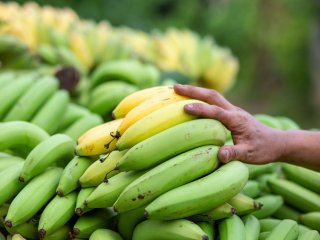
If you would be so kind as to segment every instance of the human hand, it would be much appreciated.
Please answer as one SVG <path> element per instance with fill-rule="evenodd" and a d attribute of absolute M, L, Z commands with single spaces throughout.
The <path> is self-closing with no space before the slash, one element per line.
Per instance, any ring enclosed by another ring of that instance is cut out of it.
<path fill-rule="evenodd" d="M 219 161 L 226 163 L 232 160 L 238 160 L 252 164 L 262 164 L 272 162 L 281 158 L 286 144 L 283 140 L 283 132 L 269 127 L 261 123 L 246 111 L 233 105 L 228 101 L 219 93 L 217 91 L 204 88 L 187 85 L 174 85 L 175 93 L 206 102 L 207 104 L 197 103 L 185 105 L 184 109 L 187 113 L 207 118 L 215 119 L 221 122 L 225 127 L 231 131 L 234 145 L 225 145 L 220 148 L 218 155 Z"/>

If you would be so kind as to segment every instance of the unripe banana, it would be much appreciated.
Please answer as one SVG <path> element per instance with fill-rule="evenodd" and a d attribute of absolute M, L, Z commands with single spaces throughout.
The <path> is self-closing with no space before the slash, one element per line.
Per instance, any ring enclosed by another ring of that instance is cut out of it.
<path fill-rule="evenodd" d="M 229 204 L 233 207 L 234 207 L 238 216 L 245 215 L 246 215 L 255 211 L 260 210 L 263 205 L 263 204 L 243 194 L 239 193 L 228 201 Z"/>
<path fill-rule="evenodd" d="M 11 121 L 18 120 L 27 121 L 31 119 L 45 101 L 58 89 L 58 81 L 52 77 L 48 76 L 38 81 L 22 95 L 16 103 L 14 107 L 10 110 L 4 119 L 4 121 Z"/>
<path fill-rule="evenodd" d="M 69 239 L 70 235 L 71 229 L 69 225 L 65 225 L 61 227 L 57 230 L 50 234 L 46 235 L 43 239 L 44 240 L 56 240 Z"/>
<path fill-rule="evenodd" d="M 305 212 L 314 211 L 320 211 L 320 196 L 317 194 L 299 185 L 284 179 L 270 178 L 272 179 L 269 179 L 268 183 L 271 189 L 275 194 L 279 194 L 282 196 L 286 203 L 288 203 L 298 209 L 302 211 L 307 211 Z"/>
<path fill-rule="evenodd" d="M 296 129 L 300 129 L 300 128 L 297 123 L 287 117 L 286 117 L 280 116 L 282 117 L 276 117 L 276 118 L 280 123 L 281 129 L 283 130 Z"/>
<path fill-rule="evenodd" d="M 318 231 L 314 230 L 309 230 L 311 231 L 308 231 L 304 233 L 301 236 L 299 233 L 299 238 L 298 236 L 297 240 L 320 240 L 320 235 Z"/>
<path fill-rule="evenodd" d="M 137 179 L 124 189 L 115 203 L 114 208 L 120 213 L 140 207 L 149 203 L 162 194 L 170 190 L 183 185 L 208 174 L 215 170 L 219 164 L 217 157 L 218 147 L 211 145 L 199 147 L 181 154 L 163 163 L 148 171 L 148 172 Z"/>
<path fill-rule="evenodd" d="M 197 117 L 186 113 L 183 108 L 185 104 L 198 103 L 203 103 L 198 100 L 183 100 L 169 105 L 159 109 L 155 111 L 143 118 L 138 121 L 127 129 L 117 142 L 117 146 L 119 150 L 123 150 L 131 147 L 142 141 L 163 131 L 178 124 L 192 120 L 197 118 Z"/>
<path fill-rule="evenodd" d="M 283 204 L 283 199 L 281 196 L 275 195 L 265 195 L 261 197 L 256 199 L 256 201 L 260 203 L 262 206 L 263 207 L 259 210 L 252 213 L 254 216 L 260 219 L 264 218 L 269 217 L 277 211 Z"/>
<path fill-rule="evenodd" d="M 190 216 L 208 211 L 226 202 L 240 192 L 248 179 L 248 169 L 244 164 L 238 161 L 233 161 L 225 165 L 224 165 L 214 172 L 202 178 L 169 191 L 157 198 L 146 207 L 146 215 L 152 218 L 170 220 Z"/>
<path fill-rule="evenodd" d="M 172 87 L 166 86 L 156 86 L 158 87 L 154 87 L 141 90 L 133 93 L 123 99 L 117 106 L 113 111 L 112 116 L 113 114 L 113 118 L 117 119 L 125 117 L 127 114 L 129 112 L 134 108 L 146 100 L 158 94 L 160 94 L 164 92 L 169 91 L 173 88 Z"/>
<path fill-rule="evenodd" d="M 76 121 L 82 117 L 90 115 L 90 112 L 85 108 L 79 105 L 77 105 L 73 103 L 69 103 L 67 107 L 66 111 L 62 118 L 62 122 L 59 125 L 58 131 L 60 132 L 67 128 Z"/>
<path fill-rule="evenodd" d="M 144 206 L 124 213 L 118 214 L 118 220 L 117 229 L 118 231 L 125 240 L 131 240 L 132 238 L 133 232 L 137 224 L 143 220 L 144 218 Z"/>
<path fill-rule="evenodd" d="M 204 221 L 212 223 L 215 221 L 213 220 L 218 220 L 233 216 L 235 213 L 236 215 L 236 209 L 228 203 L 225 203 L 207 212 L 195 215 L 190 217 L 191 220 L 196 221 Z"/>
<path fill-rule="evenodd" d="M 9 208 L 9 204 L 5 203 L 6 204 L 1 204 L 0 207 L 0 226 L 1 230 L 3 228 L 4 230 L 5 226 L 3 223 L 5 221 L 3 221 L 5 216 L 6 216 L 7 213 Z"/>
<path fill-rule="evenodd" d="M 113 231 L 109 229 L 97 229 L 91 234 L 89 240 L 122 240 L 122 238 L 118 233 Z"/>
<path fill-rule="evenodd" d="M 90 210 L 89 208 L 85 207 L 84 202 L 87 198 L 95 189 L 95 187 L 91 187 L 93 188 L 83 188 L 79 191 L 76 204 L 75 213 L 79 216 L 80 216 L 84 213 Z"/>
<path fill-rule="evenodd" d="M 38 234 L 37 227 L 38 229 L 39 216 L 34 216 L 34 217 L 26 222 L 10 228 L 6 227 L 6 229 L 11 235 L 18 234 L 28 239 L 38 239 Z"/>
<path fill-rule="evenodd" d="M 23 182 L 27 182 L 33 177 L 41 173 L 48 167 L 59 160 L 61 162 L 67 163 L 72 159 L 75 143 L 71 138 L 66 135 L 62 134 L 56 134 L 42 142 L 33 149 L 25 160 L 24 165 L 19 178 L 19 181 Z"/>
<path fill-rule="evenodd" d="M 245 240 L 246 238 L 245 226 L 244 225 L 242 221 L 237 215 L 232 215 L 234 216 L 225 219 L 220 222 L 218 226 L 219 232 L 220 240 Z"/>
<path fill-rule="evenodd" d="M 81 185 L 79 183 L 79 179 L 81 176 L 92 163 L 92 160 L 88 158 L 82 157 L 78 157 L 76 156 L 70 161 L 64 169 L 64 170 L 60 179 L 59 184 L 56 191 L 59 196 L 63 196 L 71 192 Z"/>
<path fill-rule="evenodd" d="M 263 114 L 255 114 L 254 116 L 257 120 L 266 125 L 272 128 L 278 129 L 282 129 L 282 125 L 279 120 L 275 117 L 269 115 Z"/>
<path fill-rule="evenodd" d="M 210 119 L 198 119 L 176 125 L 153 136 L 137 144 L 128 151 L 120 160 L 117 167 L 121 170 L 127 170 L 132 169 L 137 170 L 146 169 L 156 165 L 176 155 L 197 147 L 205 145 L 215 145 L 222 146 L 225 140 L 226 135 L 224 126 L 218 121 Z"/>
<path fill-rule="evenodd" d="M 61 175 L 63 170 L 60 168 L 53 168 L 44 172 L 30 181 L 19 193 L 13 200 L 10 205 L 8 213 L 5 219 L 5 225 L 10 228 L 18 225 L 25 222 L 33 216 L 37 212 L 53 197 Z"/>
<path fill-rule="evenodd" d="M 306 213 L 299 216 L 299 222 L 308 227 L 314 230 L 320 231 L 320 212 L 308 212 L 310 213 Z"/>
<path fill-rule="evenodd" d="M 89 196 L 85 201 L 85 206 L 91 208 L 101 208 L 112 207 L 115 202 L 122 191 L 132 182 L 143 174 L 145 172 L 122 172 L 109 179 L 105 182 L 101 183 Z"/>
<path fill-rule="evenodd" d="M 7 155 L 9 156 L 0 157 L 0 172 L 9 168 L 10 167 L 20 163 L 24 160 L 23 159 L 19 157 L 13 156 Z"/>
<path fill-rule="evenodd" d="M 121 152 L 117 151 L 113 151 L 105 156 L 104 156 L 90 165 L 81 176 L 79 180 L 82 187 L 90 187 L 97 186 L 103 182 L 106 177 L 106 175 L 116 168 L 116 165 L 122 156 L 125 154 L 126 150 Z"/>
<path fill-rule="evenodd" d="M 45 236 L 53 233 L 64 225 L 70 220 L 73 215 L 76 204 L 77 194 L 76 192 L 73 192 L 63 197 L 57 196 L 50 201 L 44 209 L 40 217 L 38 229 L 40 238 L 44 238 Z"/>
<path fill-rule="evenodd" d="M 180 240 L 208 240 L 208 236 L 206 234 L 198 225 L 190 221 L 183 219 L 170 221 L 152 220 L 148 220 L 141 222 L 143 223 L 138 224 L 134 231 L 132 240 L 167 240 L 171 239 Z"/>
<path fill-rule="evenodd" d="M 208 240 L 214 240 L 214 238 L 215 232 L 214 227 L 211 223 L 203 222 L 198 222 L 197 225 L 205 232 L 208 237 Z"/>
<path fill-rule="evenodd" d="M 69 96 L 67 92 L 63 90 L 59 90 L 61 91 L 58 91 L 47 100 L 44 105 L 31 120 L 32 123 L 42 128 L 48 132 L 50 134 L 52 134 L 56 132 L 59 125 L 67 108 L 69 101 Z"/>
<path fill-rule="evenodd" d="M 269 232 L 273 230 L 281 221 L 282 220 L 271 218 L 265 218 L 263 219 L 259 219 L 260 227 L 260 232 Z"/>
<path fill-rule="evenodd" d="M 244 187 L 242 191 L 243 194 L 249 197 L 253 198 L 257 197 L 260 193 L 261 189 L 260 191 L 259 183 L 258 182 L 253 180 L 249 180 Z"/>
<path fill-rule="evenodd" d="M 0 75 L 0 89 L 4 87 L 5 86 L 7 86 L 7 84 L 15 80 L 16 76 L 17 78 L 16 72 L 12 71 L 5 71 L 7 72 L 2 72 Z"/>
<path fill-rule="evenodd" d="M 252 179 L 256 178 L 256 177 L 266 173 L 272 173 L 274 172 L 277 165 L 274 163 L 267 163 L 269 164 L 258 165 L 250 164 L 246 164 L 249 170 L 249 178 Z"/>
<path fill-rule="evenodd" d="M 260 228 L 260 224 L 258 219 L 252 215 L 248 215 L 243 218 L 243 219 L 245 230 L 245 239 L 248 240 L 258 240 L 259 238 Z"/>
<path fill-rule="evenodd" d="M 273 212 L 273 217 L 280 219 L 291 219 L 295 221 L 298 221 L 298 218 L 300 214 L 298 211 L 286 205 L 282 205 L 274 214 Z"/>
<path fill-rule="evenodd" d="M 259 240 L 266 240 L 268 236 L 269 236 L 271 232 L 269 231 L 265 232 L 261 232 L 259 235 Z"/>
<path fill-rule="evenodd" d="M 272 230 L 270 234 L 266 239 L 267 240 L 275 240 L 273 239 L 282 240 L 294 240 L 298 238 L 299 232 L 298 224 L 294 221 L 292 220 L 286 219 L 284 220 L 283 220 Z"/>
<path fill-rule="evenodd" d="M 26 239 L 19 234 L 14 234 L 11 239 L 14 240 L 28 240 Z"/>
<path fill-rule="evenodd" d="M 116 135 L 117 128 L 118 128 L 122 121 L 122 119 L 117 119 L 119 120 L 110 121 L 92 128 L 87 131 L 82 135 L 78 139 L 76 148 L 75 149 L 76 154 L 80 156 L 93 156 L 97 155 L 111 152 L 115 149 L 117 140 Z"/>

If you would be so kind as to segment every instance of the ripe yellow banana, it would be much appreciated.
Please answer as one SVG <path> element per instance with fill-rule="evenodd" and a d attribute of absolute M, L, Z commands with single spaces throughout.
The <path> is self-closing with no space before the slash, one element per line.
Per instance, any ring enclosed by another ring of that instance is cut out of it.
<path fill-rule="evenodd" d="M 118 128 L 122 121 L 122 119 L 117 119 L 119 120 L 114 120 L 97 126 L 89 130 L 82 135 L 78 140 L 77 145 L 75 149 L 77 155 L 82 156 L 93 156 L 101 154 L 110 152 L 115 149 L 117 140 L 116 132 Z"/>

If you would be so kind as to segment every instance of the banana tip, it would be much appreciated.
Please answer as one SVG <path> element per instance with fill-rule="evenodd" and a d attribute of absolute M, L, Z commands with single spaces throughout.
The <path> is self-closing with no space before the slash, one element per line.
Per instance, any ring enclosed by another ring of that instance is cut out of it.
<path fill-rule="evenodd" d="M 231 215 L 237 214 L 236 213 L 236 209 L 232 207 L 231 210 Z"/>
<path fill-rule="evenodd" d="M 5 222 L 5 226 L 9 228 L 13 227 L 12 226 L 12 222 L 10 220 L 6 220 Z"/>
<path fill-rule="evenodd" d="M 115 113 L 113 111 L 111 116 L 112 120 L 115 120 L 116 118 Z"/>
<path fill-rule="evenodd" d="M 45 237 L 46 233 L 47 232 L 43 229 L 40 229 L 38 232 L 38 234 L 41 240 L 42 239 Z"/>
<path fill-rule="evenodd" d="M 25 182 L 25 178 L 23 176 L 19 176 L 19 182 L 25 183 L 23 182 Z"/>
<path fill-rule="evenodd" d="M 113 208 L 114 212 L 118 212 L 115 206 L 113 206 Z"/>
<path fill-rule="evenodd" d="M 80 230 L 77 228 L 73 228 L 72 232 L 74 236 L 76 236 L 80 234 Z"/>
<path fill-rule="evenodd" d="M 80 208 L 76 208 L 75 212 L 78 216 L 82 216 L 83 212 L 84 211 Z"/>
<path fill-rule="evenodd" d="M 59 197 L 63 197 L 64 195 L 64 194 L 59 188 L 56 192 L 56 193 Z"/>
<path fill-rule="evenodd" d="M 148 214 L 147 210 L 144 210 L 144 217 L 147 218 L 149 217 L 149 212 Z"/>
<path fill-rule="evenodd" d="M 202 240 L 209 240 L 209 237 L 207 235 L 203 235 L 202 238 Z"/>

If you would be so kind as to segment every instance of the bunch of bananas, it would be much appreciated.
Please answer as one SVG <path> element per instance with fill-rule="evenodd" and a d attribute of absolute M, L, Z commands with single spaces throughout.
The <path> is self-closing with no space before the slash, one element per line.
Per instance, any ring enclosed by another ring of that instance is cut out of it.
<path fill-rule="evenodd" d="M 195 33 L 188 30 L 169 29 L 163 33 L 155 31 L 148 34 L 144 32 L 123 27 L 119 28 L 112 27 L 108 22 L 95 23 L 87 20 L 81 20 L 76 13 L 69 9 L 57 9 L 47 6 L 41 7 L 32 2 L 22 5 L 12 2 L 7 3 L 0 3 L 0 22 L 0 50 L 2 38 L 6 41 L 14 36 L 27 46 L 34 54 L 39 56 L 44 63 L 55 65 L 71 65 L 77 68 L 83 75 L 87 75 L 99 65 L 112 60 L 135 59 L 155 64 L 161 71 L 166 72 L 170 75 L 179 72 L 191 79 L 193 84 L 214 88 L 222 92 L 226 91 L 232 86 L 238 71 L 238 62 L 228 49 L 217 45 L 211 37 L 202 38 Z"/>

